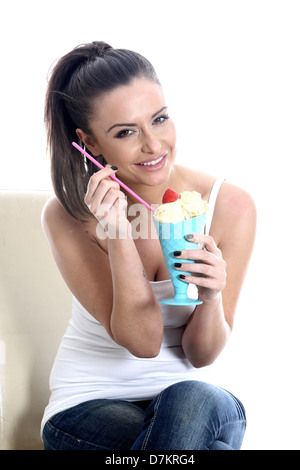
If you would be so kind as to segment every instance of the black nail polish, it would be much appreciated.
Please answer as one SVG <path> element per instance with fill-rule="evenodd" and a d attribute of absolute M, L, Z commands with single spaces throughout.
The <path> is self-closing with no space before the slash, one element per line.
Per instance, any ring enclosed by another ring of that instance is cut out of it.
<path fill-rule="evenodd" d="M 187 239 L 188 239 L 188 240 L 193 238 L 194 236 L 194 234 L 188 234 L 184 237 Z"/>
<path fill-rule="evenodd" d="M 179 256 L 181 255 L 181 251 L 175 251 L 174 254 L 175 258 L 177 256 Z"/>
<path fill-rule="evenodd" d="M 180 263 L 174 263 L 174 266 L 177 268 L 179 268 L 183 265 Z"/>
<path fill-rule="evenodd" d="M 111 169 L 115 171 L 119 169 L 118 168 L 117 166 L 111 166 Z"/>
<path fill-rule="evenodd" d="M 180 274 L 179 277 L 181 279 L 185 279 L 186 276 L 182 274 Z"/>

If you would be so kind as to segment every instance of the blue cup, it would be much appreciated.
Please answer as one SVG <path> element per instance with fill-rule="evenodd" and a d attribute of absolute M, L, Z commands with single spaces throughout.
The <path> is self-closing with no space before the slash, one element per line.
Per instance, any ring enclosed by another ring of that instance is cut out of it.
<path fill-rule="evenodd" d="M 179 271 L 174 267 L 174 263 L 178 262 L 178 258 L 174 257 L 174 251 L 193 250 L 197 249 L 195 243 L 190 242 L 184 237 L 188 234 L 193 233 L 203 233 L 206 221 L 206 212 L 205 214 L 175 223 L 168 223 L 158 222 L 153 215 L 154 224 L 160 241 L 163 254 L 166 264 L 174 289 L 175 293 L 174 297 L 160 300 L 160 303 L 170 305 L 199 305 L 203 301 L 190 299 L 187 295 L 188 284 L 179 278 L 180 273 L 189 275 L 192 273 L 185 271 Z M 193 260 L 179 259 L 181 263 L 191 263 L 196 262 Z"/>

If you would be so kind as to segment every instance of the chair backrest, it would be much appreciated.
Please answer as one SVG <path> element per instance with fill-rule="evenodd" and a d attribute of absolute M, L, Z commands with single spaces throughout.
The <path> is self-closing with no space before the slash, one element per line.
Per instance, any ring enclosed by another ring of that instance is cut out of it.
<path fill-rule="evenodd" d="M 64 283 L 53 259 L 50 248 L 41 226 L 41 214 L 44 204 L 52 194 L 46 191 L 10 191 L 0 190 L 0 197 L 0 450 L 41 449 L 40 426 L 42 415 L 49 398 L 49 377 L 52 365 L 59 343 L 68 323 L 71 312 L 71 295 Z"/>

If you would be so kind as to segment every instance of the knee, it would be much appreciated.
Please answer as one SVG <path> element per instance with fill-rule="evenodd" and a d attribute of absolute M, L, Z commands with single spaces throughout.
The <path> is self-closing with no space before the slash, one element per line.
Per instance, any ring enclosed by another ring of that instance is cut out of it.
<path fill-rule="evenodd" d="M 163 399 L 165 404 L 169 409 L 176 408 L 178 412 L 185 412 L 190 409 L 192 414 L 203 405 L 207 406 L 209 402 L 214 401 L 214 387 L 204 382 L 196 381 L 190 380 L 192 381 L 183 381 L 172 385 L 163 391 Z"/>
<path fill-rule="evenodd" d="M 197 402 L 200 401 L 207 400 L 208 397 L 212 397 L 215 393 L 216 387 L 207 383 L 202 382 L 198 381 L 190 380 L 176 383 L 172 385 L 165 389 L 163 393 L 165 397 L 170 400 L 179 401 L 193 401 Z"/>
<path fill-rule="evenodd" d="M 196 381 L 184 381 L 172 385 L 163 392 L 164 398 L 167 401 L 166 405 L 171 408 L 176 407 L 177 412 L 195 416 L 204 415 L 214 416 L 225 413 L 227 415 L 238 417 L 242 420 L 245 420 L 245 414 L 244 407 L 238 399 L 228 392 L 218 387 L 204 382 Z"/>

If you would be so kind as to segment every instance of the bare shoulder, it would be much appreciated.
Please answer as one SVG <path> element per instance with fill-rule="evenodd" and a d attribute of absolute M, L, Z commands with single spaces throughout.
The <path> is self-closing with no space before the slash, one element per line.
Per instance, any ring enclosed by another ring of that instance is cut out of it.
<path fill-rule="evenodd" d="M 256 210 L 254 201 L 250 194 L 240 187 L 224 180 L 219 191 L 214 217 L 215 220 L 222 220 L 222 223 L 229 218 L 231 223 L 243 219 L 249 218 L 253 220 L 256 216 Z M 200 192 L 203 199 L 208 200 L 214 184 L 217 179 L 216 176 L 187 167 L 176 165 L 177 174 L 180 179 L 180 190 L 194 190 Z"/>
<path fill-rule="evenodd" d="M 65 225 L 71 225 L 79 227 L 79 225 L 76 220 L 67 213 L 55 196 L 53 196 L 48 200 L 43 208 L 41 220 L 42 220 L 42 225 L 45 231 L 52 230 L 56 228 L 59 229 L 60 226 Z"/>
<path fill-rule="evenodd" d="M 246 243 L 251 244 L 254 238 L 256 229 L 256 208 L 255 203 L 251 195 L 245 190 L 231 183 L 224 181 L 220 189 L 217 200 L 211 229 L 211 233 L 219 245 L 227 241 L 242 237 Z"/>
<path fill-rule="evenodd" d="M 82 240 L 82 242 L 86 242 L 88 240 L 95 241 L 95 233 L 96 229 L 95 220 L 92 219 L 86 222 L 83 222 L 72 217 L 63 207 L 55 196 L 47 201 L 43 209 L 41 219 L 43 229 L 52 247 L 55 245 L 71 244 L 76 241 Z"/>
<path fill-rule="evenodd" d="M 256 209 L 254 201 L 251 195 L 245 190 L 229 182 L 225 181 L 221 185 L 217 201 L 216 208 L 216 214 L 225 218 L 229 218 L 231 222 L 247 219 L 251 221 L 256 218 Z"/>

